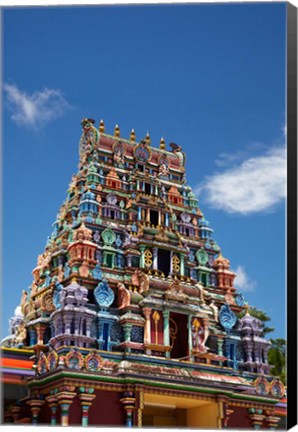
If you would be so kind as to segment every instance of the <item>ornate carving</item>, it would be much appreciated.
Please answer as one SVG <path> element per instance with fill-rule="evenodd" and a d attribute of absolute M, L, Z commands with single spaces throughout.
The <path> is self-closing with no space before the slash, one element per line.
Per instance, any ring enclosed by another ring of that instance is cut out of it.
<path fill-rule="evenodd" d="M 162 226 L 160 227 L 159 228 L 158 232 L 155 236 L 154 239 L 161 242 L 167 242 L 169 241 L 168 237 L 165 232 L 165 228 Z"/>
<path fill-rule="evenodd" d="M 48 354 L 47 358 L 48 362 L 48 366 L 49 370 L 51 370 L 56 369 L 58 365 L 59 357 L 56 351 L 53 350 Z"/>
<path fill-rule="evenodd" d="M 196 257 L 198 261 L 199 264 L 204 266 L 208 263 L 208 259 L 209 261 L 208 255 L 204 249 L 199 249 L 196 253 Z"/>
<path fill-rule="evenodd" d="M 213 299 L 209 305 L 213 312 L 214 318 L 217 323 L 218 321 L 218 307 L 214 304 L 214 300 Z"/>
<path fill-rule="evenodd" d="M 199 290 L 199 293 L 200 299 L 204 305 L 205 303 L 205 291 L 203 286 L 200 282 L 195 285 Z"/>
<path fill-rule="evenodd" d="M 263 377 L 259 377 L 255 380 L 254 384 L 256 389 L 256 393 L 263 396 L 268 394 L 270 389 L 270 386 L 267 380 Z"/>
<path fill-rule="evenodd" d="M 144 253 L 144 261 L 145 267 L 149 268 L 151 267 L 153 262 L 152 260 L 152 256 L 153 256 L 151 251 L 150 249 L 146 249 Z"/>
<path fill-rule="evenodd" d="M 148 290 L 150 285 L 150 280 L 148 275 L 144 273 L 140 270 L 136 270 L 132 276 L 132 282 L 134 285 L 139 287 L 139 294 Z"/>
<path fill-rule="evenodd" d="M 135 147 L 134 151 L 134 155 L 137 161 L 143 162 L 147 162 L 150 158 L 151 156 L 151 152 L 148 146 L 147 145 L 145 140 L 141 140 L 139 144 Z"/>
<path fill-rule="evenodd" d="M 80 352 L 76 350 L 71 350 L 65 357 L 65 364 L 68 368 L 72 369 L 76 369 L 79 370 L 83 367 L 84 363 L 84 358 Z"/>
<path fill-rule="evenodd" d="M 23 345 L 26 339 L 27 335 L 27 331 L 24 323 L 20 323 L 16 330 L 16 336 L 15 341 L 17 345 Z"/>
<path fill-rule="evenodd" d="M 179 273 L 180 271 L 180 260 L 178 256 L 177 255 L 173 255 L 172 260 L 172 268 L 174 273 Z"/>
<path fill-rule="evenodd" d="M 192 341 L 193 351 L 202 354 L 206 352 L 207 351 L 205 345 L 205 343 L 207 339 L 209 334 L 208 330 L 208 326 L 204 324 L 202 320 L 198 318 L 194 318 L 192 322 L 191 331 L 192 329 Z"/>
<path fill-rule="evenodd" d="M 115 295 L 113 291 L 109 286 L 106 280 L 103 280 L 105 281 L 100 282 L 94 291 L 95 298 L 99 306 L 104 309 L 109 307 L 113 302 L 115 297 Z"/>
<path fill-rule="evenodd" d="M 120 282 L 119 282 L 117 286 L 118 286 L 118 294 L 119 304 L 118 308 L 121 309 L 122 309 L 130 305 L 131 297 L 130 291 L 126 289 L 124 284 Z"/>
<path fill-rule="evenodd" d="M 41 303 L 42 309 L 46 312 L 50 313 L 54 311 L 55 309 L 55 307 L 53 303 L 53 292 L 51 291 L 46 293 L 42 296 Z"/>
<path fill-rule="evenodd" d="M 222 306 L 219 313 L 219 321 L 222 326 L 228 331 L 233 328 L 237 320 L 237 318 L 230 308 L 229 305 L 226 304 Z"/>
<path fill-rule="evenodd" d="M 24 308 L 27 301 L 27 293 L 24 289 L 22 292 L 21 302 L 20 304 L 22 313 L 24 314 Z"/>
<path fill-rule="evenodd" d="M 164 295 L 166 299 L 180 302 L 187 303 L 188 301 L 189 300 L 187 295 L 183 293 L 183 288 L 176 279 L 170 284 L 170 285 L 168 289 L 165 293 Z"/>
<path fill-rule="evenodd" d="M 112 229 L 110 228 L 106 228 L 101 234 L 102 237 L 105 244 L 106 245 L 110 246 L 114 243 L 116 239 L 116 235 Z"/>
<path fill-rule="evenodd" d="M 230 305 L 235 305 L 235 301 L 234 297 L 231 292 L 230 288 L 229 288 L 225 296 L 225 300 L 227 304 L 228 303 Z"/>
<path fill-rule="evenodd" d="M 101 357 L 97 354 L 94 351 L 93 353 L 89 353 L 85 358 L 85 366 L 87 370 L 94 371 L 99 371 L 103 366 L 103 361 Z"/>
<path fill-rule="evenodd" d="M 122 142 L 116 142 L 113 147 L 114 155 L 114 161 L 119 165 L 123 165 L 125 161 L 125 148 Z"/>
<path fill-rule="evenodd" d="M 42 351 L 39 356 L 39 359 L 37 363 L 37 370 L 39 374 L 43 374 L 47 373 L 48 369 L 48 360 L 44 353 Z"/>
<path fill-rule="evenodd" d="M 276 379 L 272 381 L 270 385 L 270 392 L 274 397 L 279 398 L 279 399 L 283 397 L 285 393 L 285 388 L 281 381 L 277 379 Z"/>
<path fill-rule="evenodd" d="M 244 297 L 240 292 L 235 299 L 237 305 L 241 307 L 243 307 L 245 304 L 245 299 Z"/>

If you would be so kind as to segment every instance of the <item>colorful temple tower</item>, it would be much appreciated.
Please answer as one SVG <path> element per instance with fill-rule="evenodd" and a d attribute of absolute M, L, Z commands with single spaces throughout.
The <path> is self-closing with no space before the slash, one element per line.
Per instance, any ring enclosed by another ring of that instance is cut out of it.
<path fill-rule="evenodd" d="M 74 175 L 44 251 L 33 270 L 33 281 L 29 291 L 23 291 L 20 305 L 11 321 L 10 334 L 2 341 L 4 382 L 12 385 L 12 376 L 26 379 L 26 392 L 20 397 L 5 397 L 4 421 L 67 425 L 154 426 L 210 428 L 277 428 L 279 419 L 274 409 L 284 394 L 284 388 L 281 382 L 270 375 L 267 354 L 271 343 L 262 337 L 263 323 L 250 315 L 247 303 L 234 286 L 235 276 L 213 237 L 213 231 L 198 206 L 198 201 L 185 179 L 185 155 L 179 145 L 170 143 L 171 151 L 166 150 L 165 141 L 161 139 L 159 148 L 152 147 L 149 134 L 138 143 L 133 129 L 128 140 L 121 137 L 119 127 L 115 126 L 114 135 L 107 134 L 102 120 L 97 130 L 92 119 L 83 119 L 78 173 Z M 25 362 L 21 368 L 13 369 L 12 363 L 17 360 Z"/>

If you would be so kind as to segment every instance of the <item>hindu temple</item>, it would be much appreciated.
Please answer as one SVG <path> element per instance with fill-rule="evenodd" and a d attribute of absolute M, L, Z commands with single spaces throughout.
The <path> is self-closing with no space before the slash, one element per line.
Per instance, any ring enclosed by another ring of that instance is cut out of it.
<path fill-rule="evenodd" d="M 199 207 L 197 198 L 186 180 L 186 156 L 181 145 L 173 142 L 168 145 L 161 138 L 159 146 L 153 146 L 149 134 L 139 141 L 133 129 L 128 139 L 122 137 L 119 126 L 109 135 L 102 120 L 96 128 L 94 119 L 84 118 L 82 122 L 82 134 L 79 144 L 79 164 L 77 173 L 71 179 L 66 198 L 59 211 L 44 249 L 38 257 L 30 288 L 22 292 L 19 305 L 10 321 L 9 335 L 2 340 L 3 422 L 22 424 L 143 427 L 160 427 L 277 429 L 281 418 L 275 408 L 285 396 L 285 388 L 279 380 L 271 375 L 267 358 L 270 342 L 263 337 L 263 323 L 250 315 L 248 303 L 234 285 L 235 275 L 214 237 L 212 228 Z"/>

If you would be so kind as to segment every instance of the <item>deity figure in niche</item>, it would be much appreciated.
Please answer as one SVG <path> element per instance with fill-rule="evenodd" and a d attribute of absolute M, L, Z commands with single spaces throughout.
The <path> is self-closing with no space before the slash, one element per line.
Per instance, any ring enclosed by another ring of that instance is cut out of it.
<path fill-rule="evenodd" d="M 209 305 L 213 312 L 214 318 L 217 323 L 218 321 L 218 307 L 214 304 L 214 300 L 213 299 Z"/>
<path fill-rule="evenodd" d="M 168 166 L 165 164 L 163 164 L 159 166 L 159 171 L 158 176 L 166 176 L 164 177 L 168 176 L 169 172 Z"/>
<path fill-rule="evenodd" d="M 125 155 L 124 157 L 125 151 L 122 144 L 118 142 L 114 148 L 114 153 L 113 158 L 116 163 L 116 164 L 120 165 L 124 165 L 125 159 Z"/>
<path fill-rule="evenodd" d="M 193 349 L 195 352 L 204 353 L 206 352 L 205 342 L 206 342 L 208 336 L 208 332 L 202 321 L 197 318 L 195 318 L 192 323 L 191 329 L 192 331 L 192 345 Z"/>
<path fill-rule="evenodd" d="M 20 324 L 16 331 L 16 337 L 15 341 L 18 347 L 23 345 L 25 340 L 26 340 L 27 332 L 24 324 Z"/>
<path fill-rule="evenodd" d="M 130 292 L 121 281 L 117 284 L 118 292 L 118 298 L 119 304 L 118 308 L 121 309 L 122 309 L 130 305 L 130 301 L 131 297 Z"/>

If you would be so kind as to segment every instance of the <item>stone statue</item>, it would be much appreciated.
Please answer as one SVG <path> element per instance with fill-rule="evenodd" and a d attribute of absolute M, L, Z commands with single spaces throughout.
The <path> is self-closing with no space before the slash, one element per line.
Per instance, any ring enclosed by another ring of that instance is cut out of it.
<path fill-rule="evenodd" d="M 203 305 L 205 305 L 205 300 L 204 295 L 205 297 L 205 291 L 203 285 L 201 283 L 197 283 L 196 286 L 199 290 L 199 292 L 200 300 L 201 300 Z"/>
<path fill-rule="evenodd" d="M 214 300 L 213 299 L 209 305 L 213 312 L 214 318 L 217 323 L 218 321 L 218 307 L 214 304 Z"/>
<path fill-rule="evenodd" d="M 159 166 L 159 171 L 158 176 L 168 176 L 169 172 L 168 166 L 165 164 L 163 164 Z"/>
<path fill-rule="evenodd" d="M 121 282 L 119 282 L 117 286 L 118 288 L 118 294 L 119 304 L 118 308 L 121 309 L 122 309 L 130 305 L 131 295 L 130 296 L 130 291 L 126 289 L 125 285 Z"/>
<path fill-rule="evenodd" d="M 150 283 L 149 276 L 141 271 L 142 270 L 136 270 L 132 276 L 132 283 L 137 286 L 139 287 L 139 293 L 141 293 L 148 290 L 149 288 Z"/>
<path fill-rule="evenodd" d="M 21 323 L 17 328 L 16 331 L 16 337 L 15 339 L 16 345 L 21 346 L 23 345 L 25 340 L 26 340 L 27 332 L 24 324 Z"/>
<path fill-rule="evenodd" d="M 22 292 L 21 302 L 20 304 L 22 313 L 24 314 L 24 308 L 27 301 L 27 293 L 24 289 Z"/>

